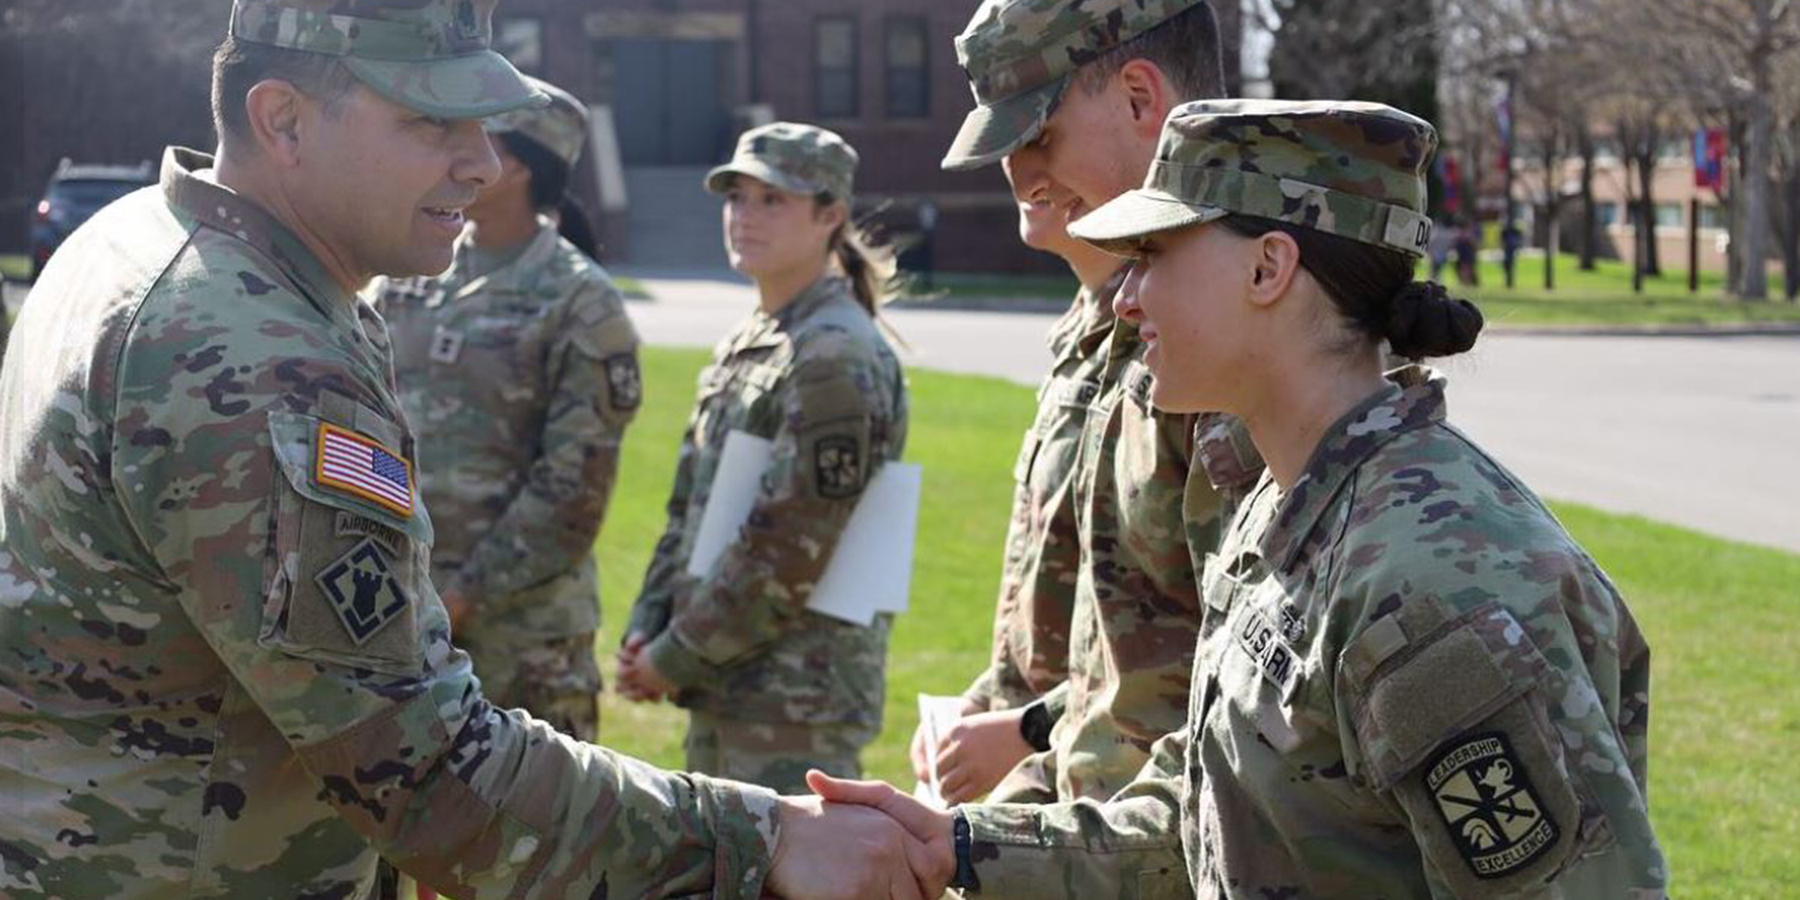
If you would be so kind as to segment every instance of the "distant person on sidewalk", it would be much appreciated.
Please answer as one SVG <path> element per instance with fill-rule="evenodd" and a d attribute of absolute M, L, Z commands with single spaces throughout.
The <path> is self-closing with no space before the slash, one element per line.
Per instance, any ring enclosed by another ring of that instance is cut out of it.
<path fill-rule="evenodd" d="M 1456 225 L 1455 246 L 1456 270 L 1459 284 L 1465 287 L 1479 286 L 1478 268 L 1479 228 L 1478 222 L 1464 220 Z"/>

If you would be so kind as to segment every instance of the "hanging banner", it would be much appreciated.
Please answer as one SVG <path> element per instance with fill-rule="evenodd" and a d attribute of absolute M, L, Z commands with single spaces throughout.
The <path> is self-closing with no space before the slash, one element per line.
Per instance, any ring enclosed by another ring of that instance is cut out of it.
<path fill-rule="evenodd" d="M 1721 193 L 1725 186 L 1726 133 L 1723 129 L 1710 128 L 1697 131 L 1694 136 L 1694 176 L 1696 188 L 1709 189 Z"/>

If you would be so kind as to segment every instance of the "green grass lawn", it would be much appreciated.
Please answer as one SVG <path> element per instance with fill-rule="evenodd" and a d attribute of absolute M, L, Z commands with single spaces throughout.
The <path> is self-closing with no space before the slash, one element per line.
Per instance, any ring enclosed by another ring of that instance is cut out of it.
<path fill-rule="evenodd" d="M 28 277 L 30 269 L 30 259 L 27 255 L 19 254 L 0 254 L 0 276 L 10 280 L 23 280 Z"/>
<path fill-rule="evenodd" d="M 1651 773 L 1654 816 L 1674 868 L 1677 895 L 1692 898 L 1777 897 L 1800 879 L 1800 766 L 1800 569 L 1800 556 L 1726 542 L 1634 518 L 1558 504 L 1557 512 L 1618 583 L 1652 644 L 1655 662 Z M 907 457 L 924 465 L 926 486 L 910 612 L 899 619 L 891 652 L 886 730 L 864 760 L 872 775 L 911 785 L 904 749 L 916 720 L 914 698 L 918 692 L 955 693 L 985 664 L 1014 454 L 1033 407 L 1029 390 L 1000 381 L 915 370 L 912 374 L 913 417 Z M 621 478 L 599 546 L 607 632 L 599 641 L 607 662 L 660 528 L 675 455 L 703 352 L 649 348 L 643 358 L 649 399 L 627 438 Z M 680 766 L 684 715 L 673 708 L 634 706 L 606 697 L 601 737 L 608 745 L 664 766 Z"/>
<path fill-rule="evenodd" d="M 1595 271 L 1580 271 L 1575 255 L 1558 255 L 1554 269 L 1556 288 L 1550 292 L 1543 289 L 1544 258 L 1540 255 L 1520 258 L 1512 291 L 1505 288 L 1500 262 L 1482 260 L 1478 271 L 1481 286 L 1460 291 L 1479 303 L 1491 324 L 1522 326 L 1612 326 L 1727 324 L 1773 322 L 1800 323 L 1800 305 L 1779 299 L 1755 303 L 1740 302 L 1723 297 L 1723 273 L 1702 272 L 1698 294 L 1688 294 L 1686 270 L 1666 269 L 1663 276 L 1646 279 L 1643 294 L 1632 293 L 1630 267 L 1617 261 L 1600 260 Z M 939 273 L 930 291 L 915 281 L 906 290 L 916 297 L 1015 297 L 1066 301 L 1077 288 L 1073 277 L 989 275 L 961 273 Z M 1771 277 L 1771 290 L 1779 295 L 1780 277 Z M 1451 282 L 1454 276 L 1448 267 L 1442 277 Z"/>
<path fill-rule="evenodd" d="M 1674 325 L 1708 323 L 1800 322 L 1800 305 L 1779 299 L 1749 303 L 1723 297 L 1723 273 L 1702 271 L 1698 293 L 1689 294 L 1685 269 L 1665 269 L 1662 276 L 1645 279 L 1643 293 L 1632 293 L 1630 266 L 1616 261 L 1599 260 L 1595 271 L 1581 271 L 1575 256 L 1561 253 L 1554 262 L 1555 290 L 1546 292 L 1543 287 L 1545 259 L 1541 255 L 1521 257 L 1517 263 L 1514 289 L 1506 289 L 1500 262 L 1483 260 L 1478 271 L 1481 286 L 1467 290 L 1467 296 L 1478 302 L 1492 325 Z M 1771 291 L 1780 293 L 1780 276 L 1771 279 Z M 1447 267 L 1442 277 L 1455 289 L 1452 273 Z"/>

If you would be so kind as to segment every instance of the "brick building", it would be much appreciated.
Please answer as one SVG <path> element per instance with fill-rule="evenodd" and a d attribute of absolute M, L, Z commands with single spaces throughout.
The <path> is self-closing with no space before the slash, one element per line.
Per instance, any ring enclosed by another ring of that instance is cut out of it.
<path fill-rule="evenodd" d="M 736 134 L 749 125 L 777 119 L 808 121 L 836 130 L 861 151 L 857 215 L 874 217 L 897 237 L 914 230 L 925 201 L 937 209 L 935 267 L 950 271 L 1055 271 L 1059 264 L 1018 244 L 1014 210 L 997 167 L 968 173 L 943 172 L 937 163 L 973 102 L 952 45 L 979 2 L 975 0 L 509 0 L 501 5 L 496 27 L 504 50 L 522 67 L 572 91 L 596 108 L 596 131 L 577 186 L 590 202 L 610 258 L 638 266 L 724 264 L 717 237 L 717 204 L 699 190 L 700 172 L 728 156 Z M 1228 72 L 1237 71 L 1237 4 L 1227 6 Z"/>

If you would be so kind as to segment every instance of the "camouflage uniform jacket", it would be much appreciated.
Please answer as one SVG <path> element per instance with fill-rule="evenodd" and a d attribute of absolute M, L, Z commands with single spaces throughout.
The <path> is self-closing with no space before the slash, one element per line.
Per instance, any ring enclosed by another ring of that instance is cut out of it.
<path fill-rule="evenodd" d="M 477 274 L 463 245 L 451 270 L 438 278 L 386 282 L 373 294 L 390 332 L 403 409 L 420 436 L 418 486 L 434 517 L 433 582 L 468 597 L 474 606 L 473 628 L 503 617 L 510 626 L 549 638 L 591 633 L 599 626 L 593 546 L 616 476 L 622 435 L 642 401 L 636 335 L 617 290 L 600 266 L 558 236 L 554 223 L 541 219 L 539 231 L 515 259 L 492 272 Z"/>
<path fill-rule="evenodd" d="M 764 790 L 671 774 L 556 735 L 547 725 L 486 703 L 465 656 L 449 642 L 447 617 L 426 573 L 432 522 L 408 482 L 414 443 L 394 389 L 385 331 L 373 310 L 339 287 L 303 243 L 258 206 L 208 180 L 206 156 L 171 149 L 160 183 L 107 208 L 71 237 L 26 304 L 16 359 L 0 389 L 0 665 L 0 786 L 7 822 L 0 844 L 0 892 L 12 897 L 369 897 L 379 853 L 453 896 L 554 898 L 665 893 L 757 897 L 772 857 L 776 799 Z"/>
<path fill-rule="evenodd" d="M 1071 485 L 1083 424 L 1098 395 L 1105 356 L 1098 352 L 1113 327 L 1112 299 L 1122 281 L 1123 269 L 1097 290 L 1083 289 L 1049 335 L 1053 366 L 1039 390 L 1037 415 L 1025 437 L 1014 470 L 1015 490 L 995 615 L 991 664 L 963 694 L 988 711 L 1019 707 L 1043 697 L 1050 704 L 1053 717 L 1058 716 L 1068 664 L 1068 641 L 1080 555 Z"/>
<path fill-rule="evenodd" d="M 867 628 L 805 610 L 805 605 L 869 476 L 902 453 L 907 427 L 906 392 L 899 363 L 844 278 L 827 275 L 772 316 L 758 311 L 721 342 L 699 380 L 698 398 L 682 442 L 665 532 L 649 566 L 629 630 L 655 636 L 645 651 L 660 673 L 681 688 L 678 703 L 747 721 L 879 725 L 883 703 L 885 655 L 890 616 Z M 773 456 L 748 520 L 706 578 L 690 576 L 687 564 L 727 436 L 734 429 L 774 441 Z"/>
<path fill-rule="evenodd" d="M 1646 803 L 1649 654 L 1643 636 L 1610 581 L 1529 490 L 1445 421 L 1441 380 L 1415 367 L 1350 412 L 1327 434 L 1298 482 L 1285 493 L 1267 476 L 1255 489 L 1202 576 L 1207 607 L 1186 739 L 1159 744 L 1154 767 L 1121 804 L 982 816 L 975 835 L 992 862 L 979 869 L 984 884 L 1023 885 L 1034 868 L 1055 864 L 1070 896 L 1112 896 L 1122 875 L 1169 868 L 1147 839 L 1149 827 L 1163 827 L 1178 779 L 1183 840 L 1194 892 L 1199 898 L 1334 897 L 1661 897 L 1669 875 L 1650 825 Z"/>
<path fill-rule="evenodd" d="M 1150 406 L 1151 373 L 1142 361 L 1144 346 L 1133 324 L 1118 320 L 1108 340 L 1102 392 L 1084 427 L 1073 489 L 1081 555 L 1071 627 L 1066 710 L 1051 733 L 1051 748 L 1041 762 L 1054 777 L 1057 797 L 1105 799 L 1131 781 L 1148 759 L 1152 743 L 1183 725 L 1200 608 L 1192 547 L 1216 546 L 1230 497 L 1243 491 L 1261 470 L 1253 451 L 1245 462 L 1226 452 L 1197 453 L 1197 437 L 1228 441 L 1234 430 L 1228 418 L 1165 414 Z M 1208 477 L 1190 477 L 1196 461 L 1220 467 Z"/>

